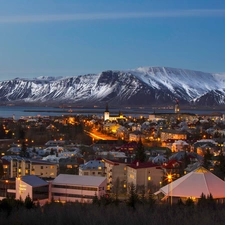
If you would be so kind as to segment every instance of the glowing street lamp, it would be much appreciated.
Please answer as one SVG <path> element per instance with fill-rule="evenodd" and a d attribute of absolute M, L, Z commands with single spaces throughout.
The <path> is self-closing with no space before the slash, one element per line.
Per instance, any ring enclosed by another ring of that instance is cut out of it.
<path fill-rule="evenodd" d="M 168 174 L 167 176 L 168 184 L 169 182 L 168 187 L 168 198 L 170 197 L 170 204 L 172 205 L 172 174 Z M 171 190 L 171 193 L 169 193 L 170 192 Z"/>

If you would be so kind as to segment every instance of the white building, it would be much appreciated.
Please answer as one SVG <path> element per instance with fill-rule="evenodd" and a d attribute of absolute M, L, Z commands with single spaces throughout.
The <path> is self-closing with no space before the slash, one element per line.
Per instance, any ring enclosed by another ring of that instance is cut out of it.
<path fill-rule="evenodd" d="M 54 200 L 55 201 L 66 202 L 70 201 L 71 202 L 77 202 L 75 201 L 90 203 L 95 196 L 99 197 L 105 195 L 106 191 L 106 186 L 107 182 L 105 177 L 87 176 L 72 175 L 66 174 L 60 174 L 51 182 L 50 187 L 50 198 Z"/>
<path fill-rule="evenodd" d="M 49 183 L 38 177 L 33 175 L 29 175 L 27 176 L 17 177 L 16 180 L 16 199 L 20 199 L 24 201 L 28 195 L 34 202 L 39 202 L 41 206 L 42 205 L 45 204 L 49 199 Z M 14 190 L 7 190 L 9 192 Z"/>

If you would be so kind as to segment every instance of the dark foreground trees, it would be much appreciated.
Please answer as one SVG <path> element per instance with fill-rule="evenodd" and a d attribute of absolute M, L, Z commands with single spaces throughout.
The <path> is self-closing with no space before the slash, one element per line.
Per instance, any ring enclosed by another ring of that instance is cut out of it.
<path fill-rule="evenodd" d="M 171 224 L 176 225 L 180 224 L 185 225 L 193 224 L 191 225 L 200 224 L 209 225 L 214 224 L 219 225 L 225 223 L 225 204 L 216 204 L 212 208 L 210 204 L 206 207 L 200 207 L 197 205 L 175 204 L 171 206 L 166 204 L 154 204 L 154 206 L 141 202 L 137 203 L 134 209 L 125 202 L 118 204 L 111 203 L 109 204 L 90 204 L 68 203 L 64 204 L 56 203 L 50 203 L 40 207 L 25 207 L 24 204 L 20 205 L 18 201 L 16 206 L 12 207 L 8 214 L 5 208 L 0 208 L 0 224 L 3 225 L 47 225 L 69 225 L 76 224 L 80 225 L 84 224 L 91 225 L 104 225 L 127 224 L 131 225 L 144 224 L 156 225 L 163 224 Z"/>

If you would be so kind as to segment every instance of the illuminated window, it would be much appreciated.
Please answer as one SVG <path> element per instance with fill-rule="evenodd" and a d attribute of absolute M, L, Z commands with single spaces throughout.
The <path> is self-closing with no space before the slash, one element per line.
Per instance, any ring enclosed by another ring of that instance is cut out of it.
<path fill-rule="evenodd" d="M 69 169 L 72 169 L 72 165 L 67 165 L 68 170 Z"/>
<path fill-rule="evenodd" d="M 124 171 L 125 170 L 128 168 L 124 167 Z"/>
<path fill-rule="evenodd" d="M 100 170 L 103 168 L 100 166 L 97 168 Z"/>
<path fill-rule="evenodd" d="M 50 166 L 50 169 L 54 169 L 54 166 Z"/>
<path fill-rule="evenodd" d="M 149 182 L 151 179 L 151 177 L 149 175 L 148 178 Z"/>

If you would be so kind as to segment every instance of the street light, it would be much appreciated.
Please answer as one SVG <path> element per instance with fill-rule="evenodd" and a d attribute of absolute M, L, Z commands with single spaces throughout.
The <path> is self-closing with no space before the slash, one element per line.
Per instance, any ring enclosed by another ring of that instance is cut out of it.
<path fill-rule="evenodd" d="M 168 174 L 167 176 L 168 184 L 169 182 L 168 186 L 168 198 L 170 197 L 170 205 L 172 205 L 172 178 L 172 174 Z M 169 193 L 170 192 L 171 190 L 171 193 Z M 169 195 L 170 194 L 170 196 Z"/>
<path fill-rule="evenodd" d="M 9 181 L 7 180 L 5 180 L 5 197 L 7 197 L 7 185 Z"/>

